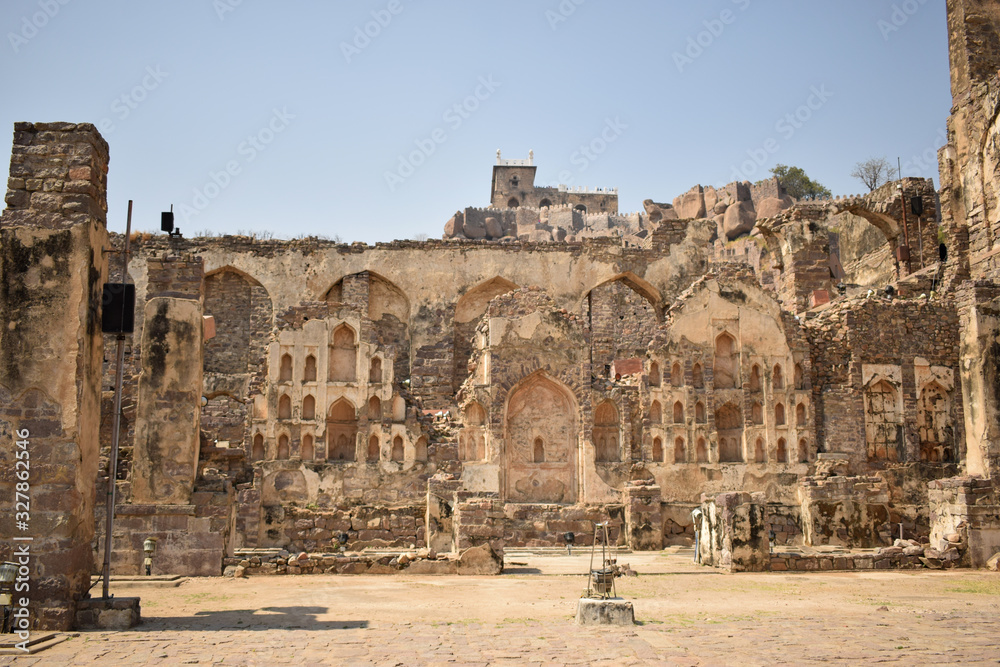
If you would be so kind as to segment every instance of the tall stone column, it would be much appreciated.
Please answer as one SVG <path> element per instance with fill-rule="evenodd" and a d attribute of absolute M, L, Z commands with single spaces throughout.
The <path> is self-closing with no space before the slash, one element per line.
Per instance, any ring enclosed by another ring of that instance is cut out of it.
<path fill-rule="evenodd" d="M 142 368 L 138 383 L 137 416 L 133 457 L 132 502 L 138 504 L 189 505 L 196 476 L 200 443 L 200 403 L 203 381 L 202 324 L 202 307 L 200 301 L 194 299 L 167 297 L 155 297 L 147 301 L 144 310 L 142 340 Z"/>
<path fill-rule="evenodd" d="M 106 213 L 108 146 L 93 125 L 64 123 L 16 123 L 5 210 L 0 218 L 0 377 L 0 537 L 0 559 L 27 561 L 30 628 L 68 631 L 72 627 L 78 601 L 87 595 L 93 568 L 94 502 L 99 453 L 100 384 L 103 353 L 99 306 L 106 265 L 103 250 L 107 246 Z M 27 462 L 28 480 L 17 477 L 17 462 Z"/>

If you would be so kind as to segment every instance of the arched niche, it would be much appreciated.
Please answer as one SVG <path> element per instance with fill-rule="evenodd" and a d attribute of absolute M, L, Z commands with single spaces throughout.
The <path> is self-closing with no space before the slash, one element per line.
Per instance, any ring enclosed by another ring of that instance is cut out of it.
<path fill-rule="evenodd" d="M 355 382 L 357 375 L 357 340 L 355 330 L 346 324 L 342 324 L 335 328 L 331 337 L 331 342 L 329 360 L 329 382 Z"/>
<path fill-rule="evenodd" d="M 327 416 L 327 459 L 333 461 L 354 461 L 356 456 L 357 428 L 357 414 L 355 406 L 345 398 L 340 398 L 330 406 Z"/>
<path fill-rule="evenodd" d="M 290 442 L 288 434 L 281 434 L 278 439 L 277 454 L 276 458 L 279 460 L 287 460 L 290 456 Z"/>
<path fill-rule="evenodd" d="M 719 445 L 719 462 L 738 462 L 743 460 L 742 452 L 743 418 L 742 412 L 738 406 L 733 403 L 726 403 L 717 409 L 715 415 L 715 423 Z"/>
<path fill-rule="evenodd" d="M 279 382 L 284 383 L 288 383 L 292 382 L 293 376 L 293 360 L 291 355 L 287 353 L 281 355 L 279 366 Z"/>
<path fill-rule="evenodd" d="M 682 463 L 686 462 L 686 454 L 685 439 L 682 437 L 676 437 L 674 444 L 674 463 Z"/>
<path fill-rule="evenodd" d="M 205 372 L 220 374 L 242 374 L 254 372 L 257 368 L 267 369 L 266 350 L 271 332 L 272 306 L 268 293 L 261 283 L 244 272 L 229 265 L 207 273 L 204 278 L 204 315 L 213 317 L 216 324 L 216 336 L 204 342 L 203 353 L 203 367 Z"/>
<path fill-rule="evenodd" d="M 397 435 L 393 438 L 390 455 L 390 460 L 396 462 L 403 462 L 405 457 L 405 452 L 404 443 L 402 437 Z"/>
<path fill-rule="evenodd" d="M 308 354 L 305 359 L 303 377 L 303 382 L 317 382 L 317 365 L 316 356 L 313 354 Z"/>
<path fill-rule="evenodd" d="M 315 406 L 316 406 L 315 399 L 313 396 L 307 394 L 303 399 L 302 408 L 302 420 L 314 420 L 316 411 Z"/>
<path fill-rule="evenodd" d="M 463 427 L 459 435 L 459 459 L 465 461 L 482 461 L 486 459 L 486 423 L 487 419 L 485 409 L 477 401 L 472 401 L 465 406 L 463 413 Z"/>
<path fill-rule="evenodd" d="M 509 502 L 537 503 L 576 503 L 577 485 L 576 474 L 580 433 L 577 403 L 573 394 L 565 385 L 542 371 L 522 379 L 511 391 L 505 404 L 503 453 L 504 463 L 504 495 Z M 539 464 L 534 461 L 534 442 L 540 438 L 543 443 L 545 461 Z"/>
<path fill-rule="evenodd" d="M 616 462 L 620 460 L 620 434 L 618 410 L 612 401 L 606 400 L 595 408 L 594 415 L 594 424 L 592 432 L 592 438 L 595 448 L 595 458 L 597 462 Z"/>
<path fill-rule="evenodd" d="M 367 452 L 367 462 L 378 462 L 380 458 L 380 440 L 378 434 L 372 434 L 369 438 Z"/>
<path fill-rule="evenodd" d="M 456 303 L 453 327 L 454 365 L 453 374 L 453 390 L 457 390 L 468 376 L 468 365 L 473 349 L 472 340 L 480 318 L 484 315 L 491 300 L 496 297 L 518 289 L 516 284 L 500 276 L 496 276 L 467 290 Z"/>
<path fill-rule="evenodd" d="M 378 396 L 372 396 L 368 402 L 368 417 L 369 421 L 378 422 L 382 421 L 382 406 L 381 401 Z"/>
<path fill-rule="evenodd" d="M 591 335 L 591 364 L 596 369 L 602 369 L 620 359 L 629 359 L 645 357 L 654 332 L 659 324 L 662 310 L 662 299 L 656 288 L 630 271 L 606 279 L 589 290 L 584 296 L 582 309 L 589 321 Z"/>
<path fill-rule="evenodd" d="M 865 408 L 865 425 L 868 459 L 872 461 L 883 461 L 896 462 L 902 459 L 900 450 L 903 444 L 902 429 L 902 409 L 899 393 L 894 386 L 884 379 L 876 379 L 869 385 L 864 394 Z"/>
<path fill-rule="evenodd" d="M 660 437 L 654 437 L 652 444 L 652 458 L 653 462 L 664 462 L 664 454 L 662 440 Z"/>
<path fill-rule="evenodd" d="M 716 338 L 715 345 L 714 370 L 713 375 L 715 389 L 731 389 L 739 387 L 739 365 L 736 339 L 728 333 L 723 333 Z"/>
<path fill-rule="evenodd" d="M 663 420 L 662 417 L 662 410 L 661 406 L 659 402 L 654 400 L 651 404 L 649 414 L 649 419 L 652 424 L 661 424 Z"/>
<path fill-rule="evenodd" d="M 315 457 L 314 437 L 310 434 L 305 434 L 302 439 L 301 454 L 301 459 L 305 461 L 312 461 Z"/>
<path fill-rule="evenodd" d="M 266 455 L 264 444 L 264 439 L 262 434 L 258 433 L 253 436 L 253 442 L 251 452 L 251 461 L 263 461 Z"/>
<path fill-rule="evenodd" d="M 918 418 L 917 422 L 919 437 L 921 461 L 936 463 L 953 461 L 953 437 L 951 423 L 951 407 L 947 390 L 939 382 L 933 381 L 921 388 L 918 404 Z"/>

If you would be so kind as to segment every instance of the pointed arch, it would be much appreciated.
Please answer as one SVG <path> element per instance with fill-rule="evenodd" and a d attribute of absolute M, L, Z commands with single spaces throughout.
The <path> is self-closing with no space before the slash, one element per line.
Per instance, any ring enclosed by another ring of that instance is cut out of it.
<path fill-rule="evenodd" d="M 314 420 L 316 411 L 315 408 L 315 398 L 311 395 L 307 394 L 303 399 L 302 408 L 302 420 Z"/>
<path fill-rule="evenodd" d="M 288 383 L 292 382 L 293 376 L 293 360 L 291 354 L 285 353 L 280 356 L 279 371 L 279 376 L 278 381 L 281 383 Z"/>
<path fill-rule="evenodd" d="M 367 462 L 377 462 L 380 458 L 380 442 L 378 434 L 373 434 L 369 437 L 367 453 Z"/>
<path fill-rule="evenodd" d="M 491 300 L 518 289 L 518 285 L 498 275 L 472 287 L 463 294 L 456 303 L 453 330 L 454 364 L 452 385 L 455 392 L 469 375 L 468 366 L 473 349 L 472 340 L 480 318 L 484 315 Z"/>
<path fill-rule="evenodd" d="M 368 402 L 368 417 L 369 421 L 378 422 L 382 421 L 382 406 L 381 401 L 378 396 L 372 395 Z"/>
<path fill-rule="evenodd" d="M 404 461 L 405 453 L 404 443 L 401 436 L 397 435 L 392 440 L 391 454 L 390 459 L 395 462 L 400 462 Z"/>
<path fill-rule="evenodd" d="M 291 399 L 288 394 L 283 394 L 279 397 L 278 406 L 278 420 L 284 420 L 291 419 L 292 415 L 292 406 Z"/>
<path fill-rule="evenodd" d="M 705 405 L 702 401 L 698 401 L 695 406 L 695 419 L 696 423 L 701 424 L 705 424 L 707 421 Z"/>
<path fill-rule="evenodd" d="M 804 403 L 799 403 L 796 407 L 796 425 L 799 427 L 803 427 L 807 425 L 807 414 L 806 407 Z"/>
<path fill-rule="evenodd" d="M 684 412 L 684 404 L 680 401 L 676 401 L 673 406 L 673 424 L 681 424 L 685 423 Z"/>
<path fill-rule="evenodd" d="M 486 422 L 486 412 L 480 403 L 476 401 L 472 401 L 466 405 L 464 412 L 464 423 L 469 426 L 483 426 Z"/>
<path fill-rule="evenodd" d="M 649 419 L 652 424 L 662 424 L 662 409 L 658 401 L 654 400 L 651 404 L 649 414 Z"/>
<path fill-rule="evenodd" d="M 800 439 L 798 446 L 798 454 L 800 463 L 809 463 L 809 453 L 807 441 L 803 438 L 804 439 Z"/>
<path fill-rule="evenodd" d="M 713 374 L 715 389 L 730 389 L 739 387 L 739 365 L 736 339 L 726 331 L 716 337 L 715 346 L 714 370 Z"/>
<path fill-rule="evenodd" d="M 787 463 L 788 459 L 787 444 L 784 438 L 779 438 L 777 443 L 776 458 L 779 463 Z"/>
<path fill-rule="evenodd" d="M 569 387 L 544 371 L 538 371 L 525 377 L 510 389 L 504 408 L 503 464 L 505 471 L 503 482 L 503 493 L 507 502 L 530 502 L 573 503 L 577 501 L 577 472 L 581 429 L 579 404 L 575 395 Z M 545 462 L 541 464 L 533 463 L 535 438 L 543 439 Z"/>
<path fill-rule="evenodd" d="M 317 365 L 316 356 L 313 354 L 308 354 L 305 359 L 303 377 L 303 382 L 317 382 Z"/>
<path fill-rule="evenodd" d="M 784 374 L 780 363 L 774 366 L 772 373 L 772 386 L 774 390 L 781 390 L 785 389 Z"/>
<path fill-rule="evenodd" d="M 692 386 L 697 389 L 704 388 L 704 372 L 701 363 L 695 362 L 692 367 Z"/>
<path fill-rule="evenodd" d="M 757 392 L 761 391 L 762 385 L 760 365 L 754 364 L 751 369 L 749 380 L 749 391 L 753 392 Z"/>
<path fill-rule="evenodd" d="M 204 342 L 203 370 L 209 373 L 242 374 L 254 371 L 259 367 L 269 364 L 267 354 L 272 316 L 272 303 L 267 291 L 260 282 L 245 272 L 228 265 L 206 273 L 203 283 L 203 315 L 214 317 L 217 331 L 216 336 Z"/>
<path fill-rule="evenodd" d="M 663 449 L 662 440 L 660 437 L 654 437 L 652 445 L 652 462 L 664 462 L 664 453 Z"/>
<path fill-rule="evenodd" d="M 764 441 L 762 438 L 758 437 L 755 442 L 754 455 L 755 463 L 766 463 L 766 457 Z"/>
<path fill-rule="evenodd" d="M 277 454 L 277 460 L 287 460 L 290 456 L 290 442 L 287 434 L 281 434 L 278 439 Z"/>
<path fill-rule="evenodd" d="M 535 439 L 533 446 L 533 463 L 545 463 L 544 444 L 543 438 L 539 437 Z"/>
<path fill-rule="evenodd" d="M 649 378 L 648 382 L 651 387 L 657 387 L 661 386 L 661 379 L 660 368 L 658 363 L 654 361 L 651 363 L 649 373 Z"/>
<path fill-rule="evenodd" d="M 763 408 L 761 401 L 754 401 L 751 407 L 751 422 L 756 425 L 761 425 L 764 423 Z"/>
<path fill-rule="evenodd" d="M 355 406 L 345 398 L 340 398 L 330 405 L 327 416 L 327 455 L 329 460 L 338 461 L 354 461 L 356 456 L 357 428 L 357 412 Z"/>
<path fill-rule="evenodd" d="M 708 450 L 705 438 L 700 436 L 697 442 L 696 453 L 697 463 L 708 463 Z"/>
<path fill-rule="evenodd" d="M 426 462 L 428 459 L 428 444 L 426 436 L 420 436 L 414 445 L 414 459 L 419 462 Z"/>
<path fill-rule="evenodd" d="M 937 463 L 942 462 L 951 462 L 953 458 L 950 411 L 950 402 L 947 390 L 938 381 L 931 381 L 921 389 L 918 401 L 918 415 L 917 424 L 919 437 L 921 461 Z"/>
<path fill-rule="evenodd" d="M 264 439 L 262 434 L 258 433 L 253 436 L 253 442 L 251 452 L 251 461 L 260 461 L 264 460 L 265 456 Z"/>
<path fill-rule="evenodd" d="M 686 462 L 686 454 L 685 441 L 683 437 L 676 437 L 674 445 L 674 463 L 682 463 Z"/>
<path fill-rule="evenodd" d="M 805 376 L 804 369 L 801 363 L 796 363 L 794 367 L 794 386 L 796 390 L 805 390 Z"/>
<path fill-rule="evenodd" d="M 310 434 L 304 435 L 302 440 L 301 459 L 305 461 L 310 461 L 315 458 L 314 437 Z"/>
<path fill-rule="evenodd" d="M 595 445 L 595 457 L 597 462 L 612 462 L 620 460 L 619 445 L 619 419 L 617 406 L 610 400 L 605 400 L 594 410 L 593 440 Z"/>
<path fill-rule="evenodd" d="M 329 382 L 355 382 L 357 375 L 357 338 L 355 330 L 349 324 L 344 323 L 335 328 L 332 334 L 332 344 L 330 348 L 329 375 Z"/>
<path fill-rule="evenodd" d="M 383 382 L 383 372 L 381 359 L 377 357 L 373 357 L 370 362 L 369 369 L 369 374 L 368 381 L 372 384 L 379 384 Z"/>
<path fill-rule="evenodd" d="M 673 362 L 671 369 L 671 385 L 676 388 L 684 387 L 684 374 L 682 366 L 679 362 Z"/>

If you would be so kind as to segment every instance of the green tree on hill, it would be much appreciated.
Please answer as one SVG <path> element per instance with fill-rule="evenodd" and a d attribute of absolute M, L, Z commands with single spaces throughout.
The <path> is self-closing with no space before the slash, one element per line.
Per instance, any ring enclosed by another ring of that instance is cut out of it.
<path fill-rule="evenodd" d="M 827 188 L 809 178 L 802 168 L 779 164 L 770 170 L 771 174 L 778 178 L 791 198 L 805 200 L 812 200 L 820 198 L 827 198 L 831 196 L 831 191 Z"/>

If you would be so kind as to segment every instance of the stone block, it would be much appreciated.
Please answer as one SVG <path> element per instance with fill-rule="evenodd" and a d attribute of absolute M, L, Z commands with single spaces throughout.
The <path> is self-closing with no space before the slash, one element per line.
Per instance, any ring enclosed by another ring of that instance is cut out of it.
<path fill-rule="evenodd" d="M 633 604 L 621 598 L 603 599 L 579 598 L 575 622 L 579 625 L 602 625 L 631 626 L 635 624 Z"/>

